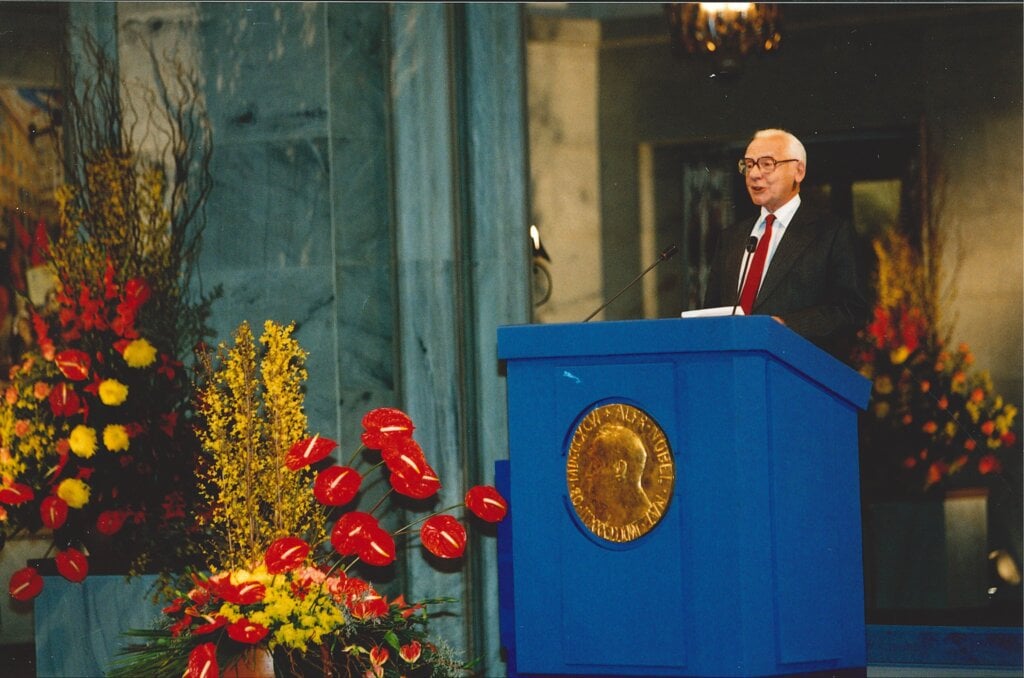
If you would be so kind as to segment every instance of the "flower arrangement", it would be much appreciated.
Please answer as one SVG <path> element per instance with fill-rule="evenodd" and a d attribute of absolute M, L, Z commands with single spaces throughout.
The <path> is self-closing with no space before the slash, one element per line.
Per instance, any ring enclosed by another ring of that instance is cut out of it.
<path fill-rule="evenodd" d="M 361 445 L 343 466 L 331 457 L 337 443 L 319 435 L 309 436 L 301 404 L 305 354 L 291 335 L 295 327 L 266 322 L 258 347 L 247 324 L 239 326 L 232 349 L 219 348 L 219 369 L 208 356 L 203 361 L 206 380 L 198 393 L 204 422 L 199 434 L 208 456 L 202 475 L 211 510 L 202 518 L 208 529 L 208 570 L 186 578 L 158 629 L 130 632 L 147 642 L 127 647 L 114 675 L 169 675 L 211 678 L 244 664 L 254 650 L 272 658 L 275 666 L 291 675 L 430 676 L 458 675 L 468 667 L 450 648 L 428 637 L 429 608 L 447 599 L 407 602 L 402 595 L 389 599 L 355 571 L 358 566 L 372 571 L 389 565 L 397 559 L 396 538 L 418 536 L 422 547 L 441 559 L 462 557 L 468 539 L 465 525 L 451 512 L 465 505 L 476 521 L 499 522 L 507 512 L 507 503 L 492 486 L 476 486 L 466 493 L 464 502 L 394 530 L 385 529 L 380 513 L 393 493 L 418 502 L 436 497 L 442 485 L 413 436 L 415 427 L 407 415 L 394 408 L 377 408 L 364 415 Z M 371 509 L 355 510 L 357 499 L 375 477 L 387 481 L 388 489 Z M 372 465 L 361 473 L 359 461 Z"/>
<path fill-rule="evenodd" d="M 83 285 L 73 297 L 65 287 L 56 295 L 60 310 L 53 324 L 39 314 L 32 315 L 38 349 L 27 352 L 21 363 L 13 367 L 0 409 L 0 435 L 5 443 L 0 450 L 0 516 L 7 531 L 51 529 L 57 550 L 56 566 L 61 574 L 72 581 L 81 581 L 88 573 L 87 553 L 100 551 L 141 568 L 174 564 L 159 560 L 169 552 L 156 548 L 156 542 L 180 538 L 183 546 L 189 542 L 186 509 L 193 489 L 194 439 L 184 422 L 188 383 L 181 364 L 157 336 L 149 340 L 140 330 L 139 315 L 144 313 L 151 288 L 139 277 L 116 283 L 112 264 L 98 293 Z M 25 599 L 36 586 L 10 590 L 13 597 Z M 38 574 L 30 567 L 24 575 L 36 583 Z"/>
<path fill-rule="evenodd" d="M 72 148 L 66 150 L 68 182 L 57 189 L 59 227 L 37 231 L 36 245 L 53 278 L 53 289 L 41 306 L 31 306 L 32 341 L 0 387 L 0 544 L 14 534 L 51 530 L 58 572 L 71 581 L 81 581 L 100 558 L 120 572 L 173 571 L 196 559 L 191 516 L 200 497 L 193 476 L 200 448 L 191 426 L 190 382 L 181 361 L 203 335 L 212 297 L 192 298 L 187 283 L 202 232 L 198 209 L 209 190 L 209 127 L 194 121 L 203 114 L 191 89 L 165 110 L 152 109 L 150 121 L 171 135 L 164 150 L 174 169 L 135 150 L 125 108 L 118 95 L 117 70 L 90 41 L 96 79 L 89 102 L 69 96 Z M 32 565 L 17 572 L 10 583 L 10 595 L 23 600 L 35 597 L 43 582 Z M 175 80 L 183 87 L 191 81 L 179 73 Z"/>
<path fill-rule="evenodd" d="M 891 230 L 872 242 L 878 261 L 876 289 L 878 299 L 871 323 L 861 332 L 854 359 L 862 374 L 873 381 L 872 399 L 861 426 L 862 482 L 866 496 L 881 498 L 922 495 L 977 484 L 1001 472 L 1008 454 L 1019 454 L 1018 436 L 1015 430 L 1016 407 L 995 393 L 989 373 L 976 369 L 969 345 L 961 343 L 953 349 L 948 337 L 940 331 L 932 276 L 904 235 Z"/>

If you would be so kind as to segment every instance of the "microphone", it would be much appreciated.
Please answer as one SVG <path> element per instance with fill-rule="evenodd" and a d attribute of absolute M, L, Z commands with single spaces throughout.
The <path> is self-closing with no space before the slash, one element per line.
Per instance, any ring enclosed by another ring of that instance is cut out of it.
<path fill-rule="evenodd" d="M 659 264 L 675 255 L 678 251 L 678 248 L 674 243 L 665 248 L 661 253 L 656 261 L 649 266 L 635 278 L 610 299 L 598 308 L 585 319 L 581 322 L 587 322 L 595 316 L 631 287 Z"/>
<path fill-rule="evenodd" d="M 744 258 L 744 264 L 740 280 L 736 298 L 731 315 L 735 315 L 740 299 L 745 282 L 748 267 L 751 259 L 750 255 L 755 251 L 758 243 L 758 238 L 754 236 L 750 236 L 746 243 L 745 250 L 746 254 Z"/>

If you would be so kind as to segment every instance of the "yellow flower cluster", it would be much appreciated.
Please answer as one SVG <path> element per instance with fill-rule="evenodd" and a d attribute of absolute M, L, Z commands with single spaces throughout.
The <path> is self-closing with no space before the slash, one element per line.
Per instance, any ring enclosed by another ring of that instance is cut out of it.
<path fill-rule="evenodd" d="M 325 518 L 307 493 L 312 471 L 290 472 L 284 466 L 284 458 L 293 443 L 307 436 L 302 391 L 307 374 L 304 365 L 305 354 L 291 336 L 295 326 L 280 326 L 268 320 L 259 343 L 264 347 L 259 356 L 251 328 L 244 322 L 234 333 L 234 346 L 228 350 L 222 343 L 218 349 L 219 367 L 215 370 L 208 355 L 202 359 L 207 382 L 201 389 L 202 414 L 206 422 L 197 435 L 211 460 L 204 477 L 204 493 L 214 508 L 209 522 L 224 539 L 211 560 L 225 567 L 244 567 L 257 560 L 275 538 L 289 534 L 311 534 L 315 541 L 326 537 Z"/>
<path fill-rule="evenodd" d="M 875 288 L 878 306 L 890 309 L 902 306 L 921 309 L 934 325 L 938 323 L 938 305 L 933 285 L 930 280 L 934 275 L 925 264 L 910 243 L 906 236 L 894 229 L 886 229 L 882 235 L 872 241 L 872 246 L 877 259 L 877 267 L 875 275 Z M 897 364 L 902 361 L 892 360 Z"/>
<path fill-rule="evenodd" d="M 147 163 L 134 153 L 104 148 L 85 160 L 85 186 L 63 185 L 55 191 L 62 228 L 61 235 L 50 247 L 55 267 L 67 275 L 66 282 L 75 285 L 101 279 L 108 260 L 118 261 L 118 274 L 124 279 L 139 277 L 172 291 L 176 283 L 173 273 L 177 271 L 171 225 L 171 215 L 165 205 L 167 188 L 165 174 L 157 166 Z"/>
<path fill-rule="evenodd" d="M 268 646 L 271 650 L 278 646 L 302 651 L 312 646 L 321 644 L 324 637 L 336 632 L 346 621 L 340 605 L 326 588 L 323 574 L 308 569 L 276 575 L 267 574 L 265 567 L 261 566 L 251 572 L 243 570 L 232 572 L 231 581 L 236 584 L 253 581 L 263 584 L 266 590 L 263 602 L 243 607 L 225 602 L 218 612 L 232 622 L 244 617 L 269 629 Z M 296 578 L 311 576 L 305 596 L 297 596 L 293 587 Z"/>

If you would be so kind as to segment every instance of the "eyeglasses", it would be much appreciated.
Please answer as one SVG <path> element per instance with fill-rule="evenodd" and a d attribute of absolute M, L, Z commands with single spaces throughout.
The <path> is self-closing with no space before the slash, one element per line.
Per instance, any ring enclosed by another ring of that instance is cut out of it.
<path fill-rule="evenodd" d="M 741 175 L 746 175 L 756 165 L 764 175 L 771 174 L 775 169 L 778 164 L 798 161 L 797 159 L 777 160 L 768 156 L 764 156 L 755 160 L 750 158 L 743 158 L 738 161 L 738 170 Z"/>

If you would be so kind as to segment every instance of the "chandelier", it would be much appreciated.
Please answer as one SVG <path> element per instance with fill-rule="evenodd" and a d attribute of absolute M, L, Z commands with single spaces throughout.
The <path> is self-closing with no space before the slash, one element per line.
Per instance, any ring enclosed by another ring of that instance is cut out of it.
<path fill-rule="evenodd" d="M 668 21 L 673 52 L 678 56 L 700 54 L 711 55 L 717 75 L 734 74 L 740 70 L 742 58 L 753 52 L 769 53 L 777 50 L 781 39 L 779 28 L 779 7 L 774 4 L 752 3 L 666 3 L 664 9 Z"/>

